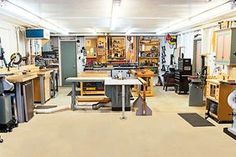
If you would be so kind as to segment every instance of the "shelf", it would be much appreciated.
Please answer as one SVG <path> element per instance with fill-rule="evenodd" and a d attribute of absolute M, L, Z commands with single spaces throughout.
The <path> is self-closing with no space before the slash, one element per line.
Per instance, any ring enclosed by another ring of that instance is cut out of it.
<path fill-rule="evenodd" d="M 141 52 L 148 53 L 158 53 L 160 51 L 156 51 L 144 50 L 146 51 L 141 51 L 138 53 L 143 53 Z"/>
<path fill-rule="evenodd" d="M 153 68 L 158 68 L 158 66 L 140 66 L 138 67 L 142 67 Z"/>
<path fill-rule="evenodd" d="M 158 46 L 160 44 L 158 42 L 154 43 L 142 42 L 143 41 L 139 42 L 142 44 L 149 45 L 153 45 Z"/>
<path fill-rule="evenodd" d="M 207 96 L 207 100 L 208 99 L 217 103 L 218 103 L 220 102 L 213 97 L 209 96 Z"/>
<path fill-rule="evenodd" d="M 100 95 L 104 95 L 106 93 L 103 91 L 83 91 L 83 95 L 94 95 L 99 94 Z"/>
<path fill-rule="evenodd" d="M 159 59 L 159 57 L 139 57 L 139 59 Z"/>
<path fill-rule="evenodd" d="M 126 60 L 108 60 L 108 62 L 126 62 Z"/>
<path fill-rule="evenodd" d="M 217 119 L 218 119 L 218 116 L 215 114 L 211 112 L 209 112 L 209 115 Z M 207 115 L 207 112 L 206 113 Z"/>
<path fill-rule="evenodd" d="M 97 56 L 88 56 L 85 58 L 90 59 L 97 59 Z"/>

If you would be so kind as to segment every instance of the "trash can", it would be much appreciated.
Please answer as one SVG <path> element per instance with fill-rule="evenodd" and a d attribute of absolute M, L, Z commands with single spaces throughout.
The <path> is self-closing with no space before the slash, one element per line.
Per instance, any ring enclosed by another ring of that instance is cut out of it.
<path fill-rule="evenodd" d="M 203 99 L 203 88 L 202 81 L 199 79 L 195 79 L 191 81 L 189 85 L 189 106 L 204 106 Z"/>

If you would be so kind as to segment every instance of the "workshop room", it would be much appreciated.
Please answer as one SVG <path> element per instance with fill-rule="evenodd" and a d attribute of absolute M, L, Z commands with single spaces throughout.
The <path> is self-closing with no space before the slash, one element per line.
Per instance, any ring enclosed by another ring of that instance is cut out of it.
<path fill-rule="evenodd" d="M 0 157 L 173 157 L 199 157 L 203 156 L 228 157 L 235 157 L 236 153 L 236 0 L 63 0 L 0 0 Z"/>

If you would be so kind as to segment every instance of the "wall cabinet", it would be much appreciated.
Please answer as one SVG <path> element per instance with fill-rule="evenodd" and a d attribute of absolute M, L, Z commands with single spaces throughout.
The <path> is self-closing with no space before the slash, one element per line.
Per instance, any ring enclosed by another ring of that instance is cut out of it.
<path fill-rule="evenodd" d="M 232 65 L 236 65 L 236 29 L 232 28 L 234 29 L 228 29 L 216 31 L 216 62 L 219 64 Z"/>

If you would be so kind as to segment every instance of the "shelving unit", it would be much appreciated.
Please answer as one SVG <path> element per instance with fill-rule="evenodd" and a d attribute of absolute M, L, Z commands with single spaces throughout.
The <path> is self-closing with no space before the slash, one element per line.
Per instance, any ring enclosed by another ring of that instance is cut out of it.
<path fill-rule="evenodd" d="M 97 61 L 97 38 L 93 37 L 94 38 L 90 37 L 92 38 L 86 38 L 85 41 L 85 45 L 86 55 L 87 53 L 86 60 L 87 58 L 86 63 L 87 65 L 91 65 L 95 62 Z"/>
<path fill-rule="evenodd" d="M 106 63 L 107 61 L 107 56 L 106 58 L 107 54 L 107 37 L 103 36 L 101 36 L 97 38 L 97 62 L 100 63 Z"/>
<path fill-rule="evenodd" d="M 126 57 L 125 42 L 125 37 L 109 37 L 108 41 L 109 43 L 109 49 L 108 58 L 108 62 L 114 62 L 112 61 L 118 62 L 122 62 L 126 61 Z"/>
<path fill-rule="evenodd" d="M 139 67 L 143 68 L 147 68 L 151 70 L 156 74 L 158 73 L 158 68 L 159 66 L 158 61 L 159 63 L 160 49 L 160 43 L 159 39 L 145 37 L 141 37 L 139 40 L 139 54 L 138 61 Z"/>

